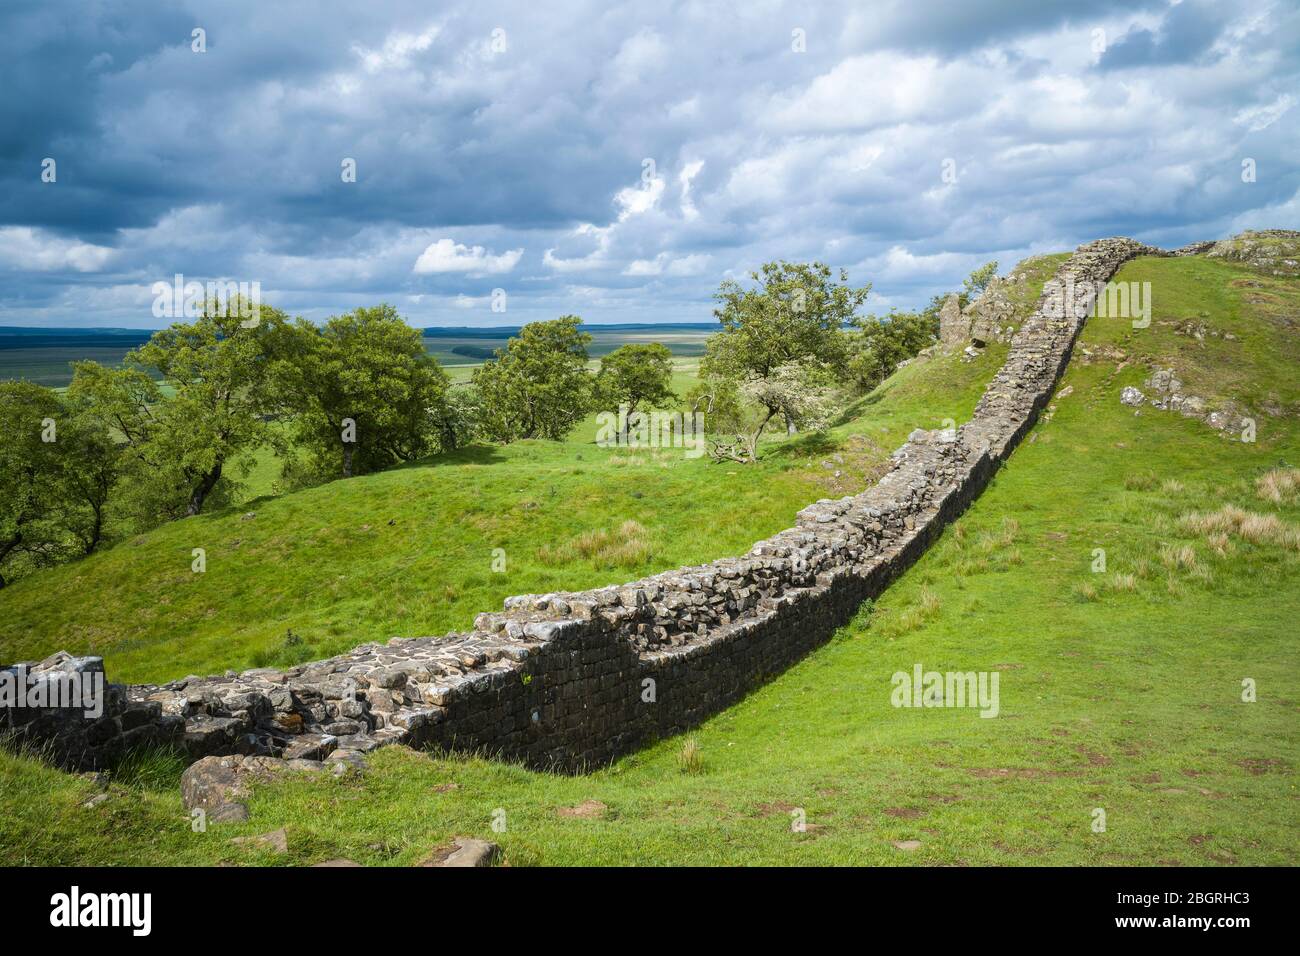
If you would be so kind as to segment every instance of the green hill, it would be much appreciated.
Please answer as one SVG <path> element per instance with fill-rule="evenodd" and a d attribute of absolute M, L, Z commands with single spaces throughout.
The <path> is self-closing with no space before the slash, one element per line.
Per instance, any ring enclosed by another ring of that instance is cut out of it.
<path fill-rule="evenodd" d="M 586 777 L 558 777 L 479 759 L 437 758 L 395 748 L 377 753 L 364 777 L 294 780 L 257 791 L 249 823 L 192 834 L 165 761 L 125 768 L 106 802 L 85 810 L 91 784 L 28 759 L 0 753 L 0 851 L 5 859 L 49 863 L 305 863 L 343 856 L 365 863 L 412 864 L 459 833 L 495 839 L 512 865 L 582 863 L 1297 864 L 1295 621 L 1300 611 L 1300 425 L 1300 282 L 1245 260 L 1200 256 L 1133 260 L 1115 281 L 1151 283 L 1152 324 L 1136 329 L 1128 319 L 1090 319 L 1052 406 L 987 491 L 916 565 L 833 641 L 692 734 L 702 759 L 697 772 L 681 772 L 682 739 L 667 740 Z M 371 639 L 448 631 L 512 593 L 589 586 L 737 551 L 782 526 L 810 499 L 856 490 L 912 428 L 966 418 L 1006 350 L 996 344 L 973 361 L 935 355 L 906 365 L 827 434 L 785 442 L 758 467 L 729 467 L 647 453 L 610 455 L 581 440 L 487 450 L 248 505 L 246 511 L 180 521 L 86 561 L 25 579 L 0 595 L 0 658 L 35 657 L 57 648 L 104 653 L 112 679 L 149 679 L 333 652 Z M 999 673 L 1001 714 L 892 707 L 891 674 L 926 668 Z M 229 841 L 286 825 L 290 852 L 277 856 Z M 1255 420 L 1253 442 L 1219 426 L 1245 415 Z M 490 573 L 491 547 L 507 549 L 508 575 Z M 190 572 L 191 548 L 207 548 L 208 572 Z M 1120 402 L 1127 387 L 1143 392 L 1141 406 Z M 506 811 L 505 833 L 489 828 L 498 809 Z M 1243 681 L 1256 687 L 1257 701 L 1243 702 Z M 618 535 L 628 519 L 646 530 Z"/>

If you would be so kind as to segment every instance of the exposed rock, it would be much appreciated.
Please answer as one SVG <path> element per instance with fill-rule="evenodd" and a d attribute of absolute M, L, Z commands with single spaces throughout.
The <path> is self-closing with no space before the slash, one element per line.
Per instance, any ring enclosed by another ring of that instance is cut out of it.
<path fill-rule="evenodd" d="M 1300 275 L 1300 232 L 1289 230 L 1261 230 L 1244 232 L 1230 239 L 1215 242 L 1204 254 L 1210 258 L 1220 258 L 1240 262 L 1268 275 L 1296 277 Z"/>
<path fill-rule="evenodd" d="M 1139 406 L 1143 404 L 1145 400 L 1145 396 L 1140 390 L 1133 386 L 1126 386 L 1122 389 L 1120 400 L 1123 404 L 1131 406 Z"/>
<path fill-rule="evenodd" d="M 963 314 L 970 323 L 969 337 L 977 347 L 985 347 L 989 342 L 1009 340 L 1016 309 L 1015 305 L 1009 294 L 1012 280 L 994 276 L 987 285 L 979 297 L 968 304 Z"/>
<path fill-rule="evenodd" d="M 311 865 L 314 867 L 323 868 L 341 868 L 360 867 L 363 865 L 346 858 L 336 858 Z"/>
<path fill-rule="evenodd" d="M 950 350 L 961 346 L 966 343 L 970 336 L 970 319 L 962 313 L 958 296 L 953 294 L 946 299 L 939 313 L 940 333 L 940 346 L 945 350 Z"/>
<path fill-rule="evenodd" d="M 467 837 L 455 837 L 452 847 L 438 850 L 420 865 L 427 867 L 488 867 L 493 864 L 499 852 L 497 844 L 479 839 Z"/>
<path fill-rule="evenodd" d="M 1221 432 L 1234 432 L 1243 428 L 1247 417 L 1243 411 L 1231 402 L 1222 407 L 1211 409 L 1207 400 L 1198 396 L 1182 393 L 1183 383 L 1177 378 L 1173 369 L 1158 369 L 1151 374 L 1144 384 L 1155 392 L 1150 404 L 1155 408 L 1177 412 L 1185 417 L 1196 419 Z"/>
<path fill-rule="evenodd" d="M 237 845 L 247 846 L 252 848 L 269 850 L 277 854 L 284 854 L 288 852 L 287 832 L 285 828 L 280 828 L 274 831 L 261 835 L 231 838 L 231 842 Z"/>

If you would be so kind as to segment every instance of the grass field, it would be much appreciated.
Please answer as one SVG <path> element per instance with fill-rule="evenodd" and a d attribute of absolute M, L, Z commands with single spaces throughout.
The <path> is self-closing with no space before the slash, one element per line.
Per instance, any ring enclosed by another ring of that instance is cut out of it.
<path fill-rule="evenodd" d="M 363 777 L 295 780 L 257 790 L 248 823 L 192 833 L 175 786 L 180 767 L 159 758 L 123 769 L 104 803 L 83 809 L 91 784 L 29 759 L 0 752 L 0 856 L 13 863 L 304 864 L 342 856 L 367 864 L 412 864 L 461 833 L 498 841 L 509 864 L 1282 864 L 1300 863 L 1296 718 L 1299 541 L 1300 501 L 1262 494 L 1256 482 L 1273 468 L 1300 464 L 1299 286 L 1200 258 L 1130 262 L 1116 279 L 1152 282 L 1155 320 L 1141 331 L 1118 319 L 1090 322 L 1052 408 L 979 500 L 903 578 L 823 648 L 690 734 L 702 757 L 697 773 L 680 769 L 684 738 L 665 740 L 588 777 L 561 777 L 478 759 L 382 750 Z M 629 578 L 649 569 L 738 551 L 816 496 L 854 491 L 912 427 L 964 419 L 1002 356 L 996 348 L 970 365 L 945 358 L 905 366 L 825 436 L 796 439 L 758 468 L 596 458 L 583 440 L 492 450 L 495 462 L 451 460 L 329 486 L 258 505 L 256 520 L 229 514 L 164 528 L 97 558 L 22 582 L 0 598 L 0 647 L 10 659 L 57 648 L 103 651 L 117 680 L 234 666 L 273 648 L 287 621 L 309 620 L 313 655 L 379 636 L 434 632 L 508 593 Z M 1242 444 L 1175 413 L 1120 405 L 1119 390 L 1171 364 L 1192 394 L 1278 410 L 1260 417 L 1256 443 Z M 990 671 L 1000 676 L 1000 714 L 891 706 L 891 675 L 920 663 L 927 670 Z M 655 560 L 616 569 L 547 567 L 533 556 L 545 543 L 625 517 L 642 522 L 655 545 Z M 230 840 L 287 826 L 290 852 L 277 857 Z M 499 589 L 486 573 L 486 547 L 503 539 L 514 560 Z M 1220 530 L 1202 518 L 1227 504 L 1261 516 Z M 190 546 L 211 541 L 208 575 L 187 579 Z M 1235 337 L 1182 334 L 1190 321 Z M 1244 679 L 1258 686 L 1257 702 L 1242 701 Z M 1097 548 L 1105 549 L 1106 571 L 1094 572 Z M 454 581 L 456 600 L 436 592 Z"/>
<path fill-rule="evenodd" d="M 73 361 L 92 360 L 111 366 L 118 366 L 129 351 L 147 339 L 148 332 L 111 331 L 100 334 L 93 330 L 56 330 L 46 335 L 35 329 L 9 330 L 0 327 L 0 380 L 20 379 L 55 388 L 64 388 L 71 382 Z M 676 358 L 696 362 L 703 353 L 705 338 L 717 329 L 712 326 L 703 328 L 631 329 L 624 328 L 606 329 L 595 325 L 584 327 L 593 337 L 587 349 L 597 367 L 599 358 L 627 343 L 659 342 L 668 346 Z M 452 330 L 427 330 L 424 342 L 427 351 L 447 370 L 454 382 L 468 381 L 471 370 L 494 350 L 506 346 L 509 334 L 460 334 Z"/>

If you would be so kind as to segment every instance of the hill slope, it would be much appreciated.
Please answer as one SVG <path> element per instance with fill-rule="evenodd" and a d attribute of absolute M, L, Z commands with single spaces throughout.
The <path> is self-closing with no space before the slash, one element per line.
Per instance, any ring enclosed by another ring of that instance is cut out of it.
<path fill-rule="evenodd" d="M 366 863 L 411 863 L 459 833 L 496 839 L 514 863 L 1297 863 L 1294 621 L 1300 608 L 1300 503 L 1275 469 L 1300 463 L 1299 284 L 1231 262 L 1200 258 L 1134 260 L 1115 279 L 1152 283 L 1154 311 L 1150 328 L 1111 318 L 1089 321 L 1053 407 L 970 511 L 885 596 L 831 643 L 698 730 L 703 772 L 679 773 L 680 740 L 665 741 L 586 778 L 557 777 L 475 759 L 439 759 L 395 749 L 377 754 L 365 778 L 299 781 L 258 791 L 249 825 L 192 834 L 170 781 L 137 777 L 93 811 L 81 809 L 88 785 L 31 761 L 0 755 L 6 797 L 0 797 L 0 842 L 6 858 L 61 862 L 309 862 L 343 855 Z M 997 355 L 970 364 L 941 358 L 910 364 L 835 432 L 847 450 L 852 434 L 876 436 L 882 413 L 896 442 L 912 426 L 966 416 Z M 999 674 L 1000 714 L 991 720 L 970 709 L 894 708 L 892 674 L 926 668 Z M 1181 394 L 1205 401 L 1194 418 L 1167 408 L 1121 404 L 1125 386 L 1170 405 L 1151 377 L 1171 369 Z M 1255 414 L 1256 441 L 1244 444 L 1204 420 L 1219 406 Z M 289 854 L 273 858 L 227 840 L 285 825 L 289 828 Z M 766 466 L 773 477 L 815 473 L 827 451 L 805 458 L 778 459 Z M 506 833 L 488 827 L 498 808 L 506 810 Z M 1250 679 L 1259 700 L 1243 702 L 1242 681 Z"/>
<path fill-rule="evenodd" d="M 57 650 L 104 655 L 112 681 L 143 682 L 326 657 L 370 641 L 443 633 L 470 626 L 476 613 L 497 609 L 508 595 L 593 587 L 746 550 L 754 541 L 789 525 L 795 513 L 813 499 L 859 490 L 917 422 L 967 417 L 1005 348 L 967 364 L 948 356 L 939 375 L 906 368 L 858 410 L 870 412 L 831 431 L 782 443 L 754 466 L 719 464 L 672 449 L 602 449 L 593 444 L 597 428 L 592 418 L 563 443 L 527 441 L 504 447 L 479 447 L 412 466 L 247 503 L 241 509 L 173 522 L 80 562 L 40 572 L 0 591 L 0 660 L 39 659 Z M 192 571 L 194 548 L 205 550 L 206 572 Z M 493 571 L 494 549 L 504 550 L 505 572 Z"/>

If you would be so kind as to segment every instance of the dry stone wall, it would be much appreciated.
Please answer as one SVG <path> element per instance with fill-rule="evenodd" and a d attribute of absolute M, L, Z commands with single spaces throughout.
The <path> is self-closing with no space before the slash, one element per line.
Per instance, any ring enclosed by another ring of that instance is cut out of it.
<path fill-rule="evenodd" d="M 154 685 L 113 687 L 111 708 L 94 721 L 66 712 L 0 711 L 0 719 L 19 735 L 48 747 L 69 765 L 96 768 L 140 743 L 173 743 L 195 761 L 211 755 L 240 755 L 261 760 L 356 762 L 373 749 L 390 743 L 484 753 L 541 768 L 577 772 L 608 762 L 655 738 L 681 732 L 740 699 L 758 682 L 784 669 L 820 644 L 918 557 L 946 525 L 974 499 L 1038 417 L 1064 368 L 1092 302 L 1085 296 L 1069 302 L 1046 294 L 1013 338 L 1006 362 L 987 389 L 970 421 L 954 431 L 915 431 L 893 455 L 891 469 L 876 485 L 853 497 L 819 501 L 799 512 L 795 526 L 756 544 L 746 555 L 673 570 L 614 588 L 508 598 L 502 611 L 481 614 L 470 632 L 368 645 L 334 658 L 282 670 L 261 669 Z M 1169 255 L 1128 239 L 1114 238 L 1083 245 L 1056 273 L 1063 288 L 1082 288 L 1107 281 L 1124 261 L 1140 255 Z M 47 675 L 72 667 L 102 667 L 102 661 L 58 655 L 31 668 Z"/>

